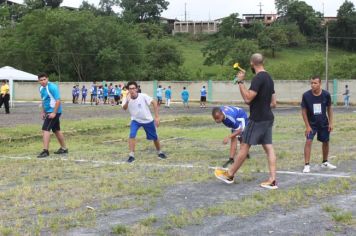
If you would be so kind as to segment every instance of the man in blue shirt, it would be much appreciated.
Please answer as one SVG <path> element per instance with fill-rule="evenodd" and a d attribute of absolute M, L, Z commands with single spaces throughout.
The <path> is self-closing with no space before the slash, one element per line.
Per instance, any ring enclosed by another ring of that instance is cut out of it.
<path fill-rule="evenodd" d="M 163 90 L 161 85 L 159 85 L 157 89 L 156 94 L 158 105 L 159 107 L 162 103 L 162 94 Z"/>
<path fill-rule="evenodd" d="M 49 150 L 48 152 L 50 137 L 50 129 L 55 134 L 61 147 L 54 153 L 57 154 L 67 154 L 68 150 L 66 147 L 63 134 L 60 130 L 60 121 L 59 119 L 62 113 L 62 109 L 59 90 L 56 84 L 49 82 L 47 74 L 42 73 L 38 75 L 38 80 L 41 86 L 39 89 L 42 101 L 42 107 L 41 116 L 44 121 L 42 128 L 43 134 L 43 151 L 36 157 L 43 158 L 49 156 Z"/>
<path fill-rule="evenodd" d="M 91 87 L 91 105 L 93 105 L 93 102 L 96 103 L 97 97 L 97 88 L 96 81 L 94 81 Z"/>
<path fill-rule="evenodd" d="M 107 84 L 106 83 L 103 89 L 104 103 L 105 104 L 107 104 L 108 98 L 108 92 L 109 92 Z"/>
<path fill-rule="evenodd" d="M 207 91 L 205 87 L 204 85 L 200 91 L 201 96 L 200 99 L 200 108 L 206 108 L 206 104 L 205 106 L 206 101 Z"/>
<path fill-rule="evenodd" d="M 116 105 L 119 105 L 120 101 L 121 93 L 121 86 L 120 88 L 121 84 L 120 86 L 116 85 L 115 86 L 115 99 Z"/>
<path fill-rule="evenodd" d="M 321 166 L 323 168 L 332 169 L 336 169 L 336 167 L 328 162 L 329 146 L 329 139 L 330 133 L 333 129 L 333 111 L 331 105 L 331 97 L 328 91 L 321 89 L 321 80 L 319 76 L 316 76 L 311 79 L 311 90 L 309 90 L 303 94 L 301 105 L 302 109 L 302 115 L 306 128 L 305 132 L 306 140 L 304 149 L 305 165 L 302 173 L 310 173 L 310 164 L 309 166 L 311 152 L 312 142 L 317 133 L 317 140 L 322 142 L 322 146 L 323 162 Z"/>
<path fill-rule="evenodd" d="M 245 128 L 248 123 L 248 117 L 246 112 L 242 108 L 230 106 L 221 106 L 213 108 L 212 112 L 212 116 L 216 123 L 223 123 L 226 127 L 231 128 L 231 134 L 224 138 L 223 142 L 226 146 L 230 139 L 230 159 L 222 166 L 225 168 L 230 164 L 234 163 L 234 157 L 236 156 L 237 146 L 237 141 L 239 140 L 241 144 L 241 137 L 243 132 Z"/>
<path fill-rule="evenodd" d="M 166 102 L 165 107 L 170 108 L 171 96 L 171 92 L 172 94 L 171 90 L 171 86 L 168 86 L 168 87 L 165 92 L 165 96 Z"/>
<path fill-rule="evenodd" d="M 181 96 L 183 103 L 184 109 L 185 107 L 189 108 L 189 102 L 188 104 L 189 98 L 189 93 L 187 89 L 185 88 L 187 87 L 183 87 L 183 91 L 181 92 Z"/>
<path fill-rule="evenodd" d="M 85 104 L 86 103 L 87 89 L 85 86 L 84 84 L 81 90 L 82 94 L 82 99 L 81 103 L 83 104 L 84 103 Z"/>

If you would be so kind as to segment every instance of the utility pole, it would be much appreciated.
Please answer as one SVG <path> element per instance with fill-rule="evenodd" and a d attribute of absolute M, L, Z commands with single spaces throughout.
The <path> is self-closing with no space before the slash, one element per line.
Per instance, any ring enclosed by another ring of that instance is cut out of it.
<path fill-rule="evenodd" d="M 260 15 L 262 15 L 262 8 L 264 5 L 263 6 L 261 2 L 260 1 L 259 5 L 256 5 L 260 7 Z"/>
<path fill-rule="evenodd" d="M 185 23 L 187 20 L 187 8 L 186 10 L 187 3 L 185 3 Z"/>
<path fill-rule="evenodd" d="M 328 23 L 325 24 L 326 28 L 326 36 L 325 34 L 326 40 L 326 44 L 325 65 L 325 73 L 326 87 L 327 91 L 329 91 L 328 78 L 328 60 L 329 44 L 329 32 Z"/>

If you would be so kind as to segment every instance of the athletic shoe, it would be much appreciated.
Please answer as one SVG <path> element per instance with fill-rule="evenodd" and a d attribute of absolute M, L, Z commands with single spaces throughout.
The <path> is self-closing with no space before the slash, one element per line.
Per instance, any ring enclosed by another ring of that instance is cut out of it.
<path fill-rule="evenodd" d="M 49 151 L 48 150 L 44 150 L 36 157 L 39 158 L 44 158 L 49 156 Z"/>
<path fill-rule="evenodd" d="M 159 153 L 158 156 L 160 159 L 165 159 L 168 157 L 163 153 Z"/>
<path fill-rule="evenodd" d="M 226 170 L 220 169 L 216 169 L 214 172 L 214 173 L 216 177 L 217 178 L 222 181 L 228 184 L 230 184 L 234 183 L 234 176 L 230 176 L 228 175 L 228 171 Z"/>
<path fill-rule="evenodd" d="M 329 163 L 329 162 L 325 162 L 321 164 L 321 167 L 324 168 L 332 170 L 332 169 L 336 169 L 337 167 L 336 166 Z"/>
<path fill-rule="evenodd" d="M 266 181 L 261 183 L 260 186 L 264 188 L 271 189 L 278 189 L 278 187 L 276 181 L 274 180 L 275 181 L 270 182 L 272 181 Z"/>
<path fill-rule="evenodd" d="M 68 149 L 63 149 L 62 147 L 60 148 L 56 151 L 55 150 L 54 154 L 68 154 Z"/>
<path fill-rule="evenodd" d="M 229 159 L 222 167 L 224 168 L 228 168 L 226 167 L 229 166 L 229 165 L 234 163 L 234 159 L 230 158 Z"/>
<path fill-rule="evenodd" d="M 136 160 L 135 159 L 133 156 L 129 156 L 128 160 L 127 161 L 128 163 L 132 163 Z"/>
<path fill-rule="evenodd" d="M 301 172 L 306 173 L 310 173 L 310 165 L 305 165 L 303 171 Z"/>

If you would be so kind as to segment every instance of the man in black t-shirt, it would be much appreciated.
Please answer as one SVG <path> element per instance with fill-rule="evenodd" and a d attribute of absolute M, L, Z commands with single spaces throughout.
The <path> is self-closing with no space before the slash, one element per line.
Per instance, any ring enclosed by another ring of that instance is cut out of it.
<path fill-rule="evenodd" d="M 257 53 L 252 55 L 250 61 L 252 72 L 256 75 L 251 82 L 251 86 L 248 90 L 244 85 L 245 71 L 240 71 L 237 75 L 238 79 L 237 81 L 242 96 L 244 100 L 250 107 L 250 113 L 249 122 L 242 137 L 242 141 L 238 155 L 233 164 L 229 170 L 216 170 L 215 174 L 217 178 L 229 184 L 234 182 L 234 176 L 237 171 L 242 165 L 246 158 L 251 145 L 262 145 L 267 155 L 270 175 L 269 179 L 261 184 L 261 187 L 272 189 L 277 189 L 276 178 L 276 157 L 272 143 L 272 128 L 274 120 L 274 116 L 271 109 L 276 106 L 276 100 L 274 88 L 274 83 L 270 75 L 264 70 L 264 57 L 260 54 Z"/>
<path fill-rule="evenodd" d="M 337 167 L 328 162 L 329 144 L 329 139 L 330 133 L 333 128 L 333 113 L 331 105 L 331 97 L 328 91 L 321 89 L 321 81 L 320 77 L 316 76 L 311 79 L 311 90 L 309 90 L 303 94 L 301 105 L 302 109 L 302 114 L 306 129 L 305 133 L 306 141 L 304 149 L 305 165 L 302 173 L 310 173 L 310 164 L 309 166 L 313 138 L 317 133 L 317 140 L 323 143 L 322 144 L 323 162 L 321 168 L 334 169 Z"/>

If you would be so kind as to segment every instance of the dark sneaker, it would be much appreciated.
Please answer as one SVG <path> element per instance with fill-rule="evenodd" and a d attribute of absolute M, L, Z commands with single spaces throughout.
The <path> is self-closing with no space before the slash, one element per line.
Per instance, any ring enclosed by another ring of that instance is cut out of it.
<path fill-rule="evenodd" d="M 228 166 L 234 163 L 234 159 L 230 158 L 229 159 L 222 167 L 225 168 L 229 167 Z"/>
<path fill-rule="evenodd" d="M 55 150 L 54 154 L 68 154 L 68 149 L 63 149 L 62 147 L 60 148 L 56 151 Z"/>
<path fill-rule="evenodd" d="M 128 160 L 127 161 L 128 163 L 132 163 L 136 160 L 135 159 L 133 156 L 129 156 Z"/>
<path fill-rule="evenodd" d="M 45 158 L 49 156 L 49 151 L 48 150 L 44 150 L 36 157 L 39 158 Z"/>
<path fill-rule="evenodd" d="M 158 156 L 160 159 L 165 159 L 168 157 L 163 153 L 159 153 Z"/>

